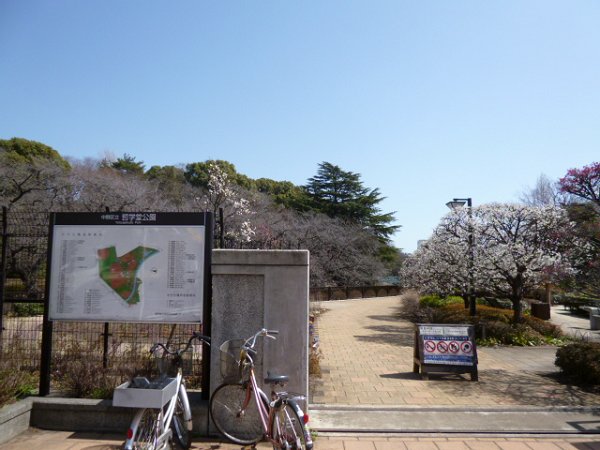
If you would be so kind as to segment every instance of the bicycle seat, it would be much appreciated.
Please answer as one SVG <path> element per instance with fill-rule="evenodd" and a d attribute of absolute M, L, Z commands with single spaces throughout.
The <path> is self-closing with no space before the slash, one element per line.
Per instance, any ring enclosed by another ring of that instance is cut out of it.
<path fill-rule="evenodd" d="M 263 379 L 266 384 L 272 384 L 270 385 L 277 384 L 282 384 L 282 385 L 288 382 L 289 381 L 289 377 L 285 375 L 271 375 L 270 372 L 267 372 L 267 378 Z"/>

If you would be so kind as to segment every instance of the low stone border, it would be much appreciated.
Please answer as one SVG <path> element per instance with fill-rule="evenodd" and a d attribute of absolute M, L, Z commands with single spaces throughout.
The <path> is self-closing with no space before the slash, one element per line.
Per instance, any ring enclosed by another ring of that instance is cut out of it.
<path fill-rule="evenodd" d="M 113 407 L 111 400 L 100 400 L 51 397 L 30 397 L 0 409 L 0 444 L 4 443 L 26 430 L 31 426 L 42 429 L 66 431 L 92 431 L 122 433 L 124 437 L 136 409 Z M 208 402 L 201 399 L 201 393 L 189 393 L 193 419 L 193 432 L 202 436 L 208 436 Z"/>
<path fill-rule="evenodd" d="M 4 406 L 0 410 L 0 444 L 4 443 L 28 429 L 30 425 L 30 421 L 32 406 L 32 402 L 31 398 L 27 398 L 16 403 Z"/>

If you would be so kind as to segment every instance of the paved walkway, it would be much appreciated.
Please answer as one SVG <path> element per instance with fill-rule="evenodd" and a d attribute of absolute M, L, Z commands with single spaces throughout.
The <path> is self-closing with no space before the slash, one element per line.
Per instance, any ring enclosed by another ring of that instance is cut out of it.
<path fill-rule="evenodd" d="M 600 438 L 588 437 L 571 437 L 557 436 L 549 437 L 530 435 L 518 437 L 503 436 L 449 435 L 417 435 L 407 436 L 387 435 L 325 434 L 317 437 L 315 441 L 315 450 L 600 450 Z M 121 448 L 122 441 L 119 436 L 87 433 L 60 432 L 31 429 L 9 442 L 0 446 L 1 450 L 117 450 Z M 194 439 L 191 449 L 200 450 L 240 450 L 240 446 L 225 443 L 218 441 L 208 441 L 200 439 Z M 271 449 L 270 445 L 261 442 L 256 448 L 260 450 Z"/>
<path fill-rule="evenodd" d="M 471 382 L 468 375 L 431 376 L 427 382 L 412 372 L 414 325 L 399 318 L 400 297 L 382 297 L 384 298 L 322 302 L 323 313 L 318 317 L 317 326 L 323 358 L 321 362 L 322 376 L 311 380 L 311 403 L 331 405 L 458 406 L 494 407 L 503 406 L 600 406 L 600 396 L 586 392 L 574 386 L 562 384 L 555 379 L 558 369 L 554 364 L 556 347 L 512 347 L 478 348 L 479 382 Z"/>
<path fill-rule="evenodd" d="M 600 330 L 591 330 L 589 316 L 587 315 L 576 315 L 571 313 L 562 306 L 552 306 L 551 313 L 551 321 L 556 324 L 560 325 L 567 334 L 575 338 L 584 340 L 600 342 Z"/>

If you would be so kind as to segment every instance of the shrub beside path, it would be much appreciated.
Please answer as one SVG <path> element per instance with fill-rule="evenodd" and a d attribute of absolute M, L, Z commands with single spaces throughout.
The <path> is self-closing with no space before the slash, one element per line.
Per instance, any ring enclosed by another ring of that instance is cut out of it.
<path fill-rule="evenodd" d="M 414 327 L 412 323 L 399 318 L 398 314 L 402 299 L 398 296 L 379 298 L 321 302 L 322 311 L 316 322 L 323 357 L 320 364 L 322 373 L 321 378 L 311 378 L 311 403 L 333 405 L 384 405 L 405 406 L 416 405 L 439 406 L 443 405 L 489 407 L 506 406 L 600 406 L 600 396 L 574 386 L 557 381 L 558 369 L 554 364 L 556 348 L 551 346 L 541 347 L 508 347 L 478 348 L 479 382 L 471 382 L 469 375 L 430 376 L 430 380 L 422 380 L 412 370 Z"/>

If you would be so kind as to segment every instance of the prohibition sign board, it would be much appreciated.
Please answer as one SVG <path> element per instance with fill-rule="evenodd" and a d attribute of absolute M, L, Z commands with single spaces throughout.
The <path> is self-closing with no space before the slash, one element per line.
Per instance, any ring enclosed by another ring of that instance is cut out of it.
<path fill-rule="evenodd" d="M 413 371 L 418 374 L 420 368 L 422 376 L 426 377 L 430 372 L 470 373 L 473 381 L 478 380 L 477 363 L 477 355 L 475 343 L 475 333 L 474 326 L 465 324 L 418 324 L 416 328 Z"/>

